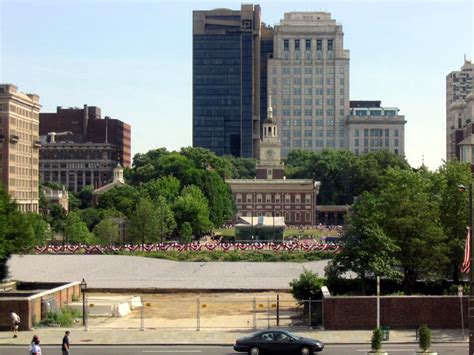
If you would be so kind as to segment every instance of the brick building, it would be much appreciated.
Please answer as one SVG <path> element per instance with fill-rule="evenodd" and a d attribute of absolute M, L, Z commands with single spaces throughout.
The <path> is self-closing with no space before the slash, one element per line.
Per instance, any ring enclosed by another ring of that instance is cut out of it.
<path fill-rule="evenodd" d="M 284 175 L 284 167 L 281 161 L 281 148 L 278 133 L 278 124 L 273 117 L 273 113 L 270 93 L 268 102 L 267 117 L 262 128 L 262 139 L 259 145 L 259 160 L 256 171 L 256 179 L 230 179 L 225 181 L 230 185 L 237 210 L 235 220 L 239 217 L 255 217 L 259 216 L 276 217 L 284 217 L 287 225 L 316 225 L 316 198 L 321 184 L 310 179 L 286 179 Z"/>
<path fill-rule="evenodd" d="M 97 189 L 113 180 L 113 171 L 119 162 L 123 167 L 131 167 L 131 126 L 117 119 L 112 119 L 108 117 L 102 118 L 100 108 L 98 107 L 84 105 L 84 109 L 72 108 L 65 109 L 58 107 L 56 113 L 40 113 L 40 133 L 42 144 L 40 151 L 40 173 L 42 182 L 52 182 L 64 185 L 70 190 L 76 192 L 80 191 L 86 186 L 90 185 Z"/>

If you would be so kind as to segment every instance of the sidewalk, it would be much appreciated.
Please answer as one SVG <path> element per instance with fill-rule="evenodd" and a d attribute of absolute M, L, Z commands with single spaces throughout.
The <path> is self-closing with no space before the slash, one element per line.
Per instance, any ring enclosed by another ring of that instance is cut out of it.
<path fill-rule="evenodd" d="M 236 338 L 247 335 L 253 331 L 215 329 L 211 330 L 207 329 L 198 331 L 190 329 L 147 329 L 143 331 L 136 329 L 91 329 L 87 331 L 82 328 L 71 328 L 71 343 L 77 345 L 130 345 L 185 345 L 189 344 L 212 345 L 233 345 Z M 298 335 L 318 339 L 327 344 L 341 344 L 370 343 L 372 331 L 359 330 L 349 331 L 329 331 L 313 330 L 311 331 L 293 331 Z M 53 345 L 60 344 L 66 328 L 39 328 L 33 331 L 20 332 L 19 338 L 12 338 L 12 332 L 0 331 L 0 345 L 28 345 L 34 334 L 38 335 L 43 345 Z M 432 330 L 432 342 L 467 342 L 467 336 L 463 341 L 460 330 Z M 415 343 L 415 330 L 396 330 L 390 332 L 390 340 L 386 343 Z"/>

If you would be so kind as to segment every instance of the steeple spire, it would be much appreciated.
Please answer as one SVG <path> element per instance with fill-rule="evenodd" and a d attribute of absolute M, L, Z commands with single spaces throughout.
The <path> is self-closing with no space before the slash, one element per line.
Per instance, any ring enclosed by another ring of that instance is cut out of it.
<path fill-rule="evenodd" d="M 268 103 L 267 114 L 266 121 L 270 123 L 273 123 L 273 113 L 271 96 L 272 94 L 271 89 L 269 92 Z"/>

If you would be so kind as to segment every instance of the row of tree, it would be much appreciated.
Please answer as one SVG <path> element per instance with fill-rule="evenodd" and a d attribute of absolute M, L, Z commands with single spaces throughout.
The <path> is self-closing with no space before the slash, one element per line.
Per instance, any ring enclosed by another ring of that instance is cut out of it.
<path fill-rule="evenodd" d="M 345 238 L 345 244 L 342 252 L 338 254 L 327 269 L 327 275 L 330 279 L 340 277 L 347 272 L 354 272 L 362 281 L 364 293 L 367 280 L 379 276 L 394 280 L 401 280 L 404 290 L 411 293 L 417 281 L 438 280 L 450 279 L 458 284 L 460 277 L 460 268 L 463 260 L 464 246 L 468 221 L 468 194 L 460 192 L 458 188 L 460 184 L 468 185 L 471 181 L 470 165 L 453 161 L 445 164 L 434 173 L 422 168 L 417 170 L 398 168 L 389 168 L 381 178 L 377 180 L 375 188 L 360 194 L 353 205 Z"/>

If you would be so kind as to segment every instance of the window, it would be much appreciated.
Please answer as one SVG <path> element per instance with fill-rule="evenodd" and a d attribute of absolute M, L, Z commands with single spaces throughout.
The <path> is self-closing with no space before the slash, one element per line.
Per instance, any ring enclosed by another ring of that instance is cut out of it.
<path fill-rule="evenodd" d="M 297 148 L 301 147 L 301 140 L 297 139 L 299 140 L 294 140 L 294 142 L 293 146 Z"/>
<path fill-rule="evenodd" d="M 291 195 L 289 194 L 285 194 L 285 203 L 291 203 Z"/>
<path fill-rule="evenodd" d="M 305 109 L 304 112 L 306 117 L 309 117 L 307 116 L 311 117 L 312 115 L 312 109 Z"/>
<path fill-rule="evenodd" d="M 399 145 L 399 140 L 397 139 L 394 140 L 394 144 L 397 148 Z"/>
<path fill-rule="evenodd" d="M 329 130 L 327 131 L 326 132 L 326 136 L 329 137 L 334 137 L 334 131 L 330 130 Z"/>
<path fill-rule="evenodd" d="M 305 98 L 304 101 L 305 106 L 312 106 L 312 98 Z"/>
<path fill-rule="evenodd" d="M 311 41 L 310 39 L 306 39 L 305 44 L 305 49 L 308 51 L 312 50 L 311 49 Z"/>
<path fill-rule="evenodd" d="M 271 194 L 266 194 L 265 197 L 265 202 L 267 203 L 271 203 L 272 201 Z"/>
<path fill-rule="evenodd" d="M 330 109 L 326 110 L 327 117 L 328 116 L 333 116 L 334 114 L 334 110 L 333 109 Z"/>
<path fill-rule="evenodd" d="M 296 194 L 295 197 L 295 203 L 301 203 L 301 196 L 300 194 Z"/>
<path fill-rule="evenodd" d="M 283 75 L 289 75 L 290 73 L 290 68 L 288 67 L 283 67 L 282 72 Z"/>
<path fill-rule="evenodd" d="M 354 142 L 354 145 L 357 147 L 359 147 L 359 140 L 357 137 Z"/>
<path fill-rule="evenodd" d="M 289 40 L 285 39 L 284 42 L 284 51 L 289 51 Z"/>
<path fill-rule="evenodd" d="M 399 131 L 398 130 L 394 130 L 394 136 L 397 137 L 399 136 Z"/>
<path fill-rule="evenodd" d="M 389 129 L 385 129 L 385 137 L 389 137 Z"/>
<path fill-rule="evenodd" d="M 297 77 L 299 78 L 294 78 L 293 81 L 294 85 L 301 85 L 301 78 Z"/>
<path fill-rule="evenodd" d="M 295 40 L 294 45 L 295 43 L 295 51 L 299 51 L 300 49 L 300 40 Z"/>
<path fill-rule="evenodd" d="M 301 95 L 301 88 L 294 88 L 293 92 L 295 96 L 296 95 L 299 96 Z"/>
<path fill-rule="evenodd" d="M 327 43 L 328 48 L 326 49 L 329 51 L 333 51 L 333 40 L 328 40 Z"/>
<path fill-rule="evenodd" d="M 311 127 L 312 125 L 312 119 L 305 119 L 304 122 L 304 126 L 307 127 Z"/>
<path fill-rule="evenodd" d="M 290 109 L 284 109 L 282 110 L 283 116 L 290 116 Z"/>
<path fill-rule="evenodd" d="M 262 194 L 257 194 L 257 203 L 262 203 Z"/>
<path fill-rule="evenodd" d="M 293 111 L 293 115 L 296 116 L 301 116 L 301 109 L 294 109 Z"/>
<path fill-rule="evenodd" d="M 293 136 L 299 138 L 301 138 L 301 131 L 296 130 L 294 131 L 293 132 Z"/>
<path fill-rule="evenodd" d="M 275 203 L 279 203 L 281 202 L 280 198 L 280 194 L 276 194 L 274 195 Z"/>
<path fill-rule="evenodd" d="M 304 137 L 312 137 L 312 130 L 305 130 L 304 133 Z"/>
<path fill-rule="evenodd" d="M 282 100 L 282 104 L 285 106 L 290 105 L 291 103 L 291 102 L 290 98 L 283 98 Z"/>
<path fill-rule="evenodd" d="M 301 105 L 301 98 L 299 97 L 294 97 L 294 105 L 297 106 Z"/>
<path fill-rule="evenodd" d="M 304 94 L 307 95 L 312 95 L 312 88 L 305 88 L 304 90 Z"/>
<path fill-rule="evenodd" d="M 317 40 L 317 51 L 322 51 L 322 40 Z"/>
<path fill-rule="evenodd" d="M 251 194 L 247 194 L 246 197 L 246 201 L 247 203 L 251 203 L 252 201 L 252 195 Z"/>
<path fill-rule="evenodd" d="M 298 223 L 300 221 L 301 217 L 300 212 L 296 212 L 295 215 L 295 219 Z"/>
<path fill-rule="evenodd" d="M 330 126 L 334 126 L 334 120 L 332 119 L 328 119 L 327 121 L 327 125 Z"/>
<path fill-rule="evenodd" d="M 310 67 L 305 67 L 304 69 L 304 73 L 307 75 L 311 75 L 312 73 L 312 68 Z"/>
<path fill-rule="evenodd" d="M 355 130 L 355 134 L 354 132 L 355 137 L 359 137 L 360 132 L 358 131 L 360 130 Z"/>
<path fill-rule="evenodd" d="M 306 77 L 304 80 L 304 84 L 307 85 L 311 85 L 312 83 L 312 78 L 310 77 Z"/>
<path fill-rule="evenodd" d="M 289 59 L 289 53 L 290 52 L 286 51 L 284 53 L 284 60 L 288 61 Z"/>
<path fill-rule="evenodd" d="M 272 67 L 272 72 L 275 76 L 277 73 L 277 68 L 276 67 Z"/>
<path fill-rule="evenodd" d="M 323 116 L 323 109 L 316 109 L 316 116 Z"/>
<path fill-rule="evenodd" d="M 311 60 L 312 56 L 310 51 L 306 51 L 305 57 L 306 55 L 306 60 L 309 61 Z"/>
<path fill-rule="evenodd" d="M 240 194 L 236 194 L 236 199 L 237 203 L 241 203 L 242 201 L 242 195 Z"/>
<path fill-rule="evenodd" d="M 294 66 L 293 71 L 294 74 L 299 74 L 297 75 L 301 74 L 301 67 L 295 67 Z"/>
<path fill-rule="evenodd" d="M 295 118 L 294 123 L 293 125 L 299 127 L 301 126 L 301 119 L 296 119 Z"/>
<path fill-rule="evenodd" d="M 323 131 L 321 130 L 316 130 L 315 132 L 315 136 L 318 137 L 323 137 Z"/>

